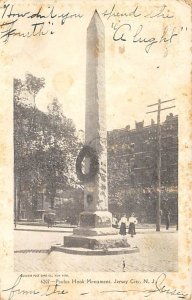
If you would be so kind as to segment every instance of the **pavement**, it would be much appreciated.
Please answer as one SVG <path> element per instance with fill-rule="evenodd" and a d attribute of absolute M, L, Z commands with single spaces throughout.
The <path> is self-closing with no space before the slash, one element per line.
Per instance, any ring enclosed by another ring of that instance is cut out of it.
<path fill-rule="evenodd" d="M 162 230 L 161 232 L 151 231 L 145 231 L 145 234 L 137 233 L 132 240 L 139 247 L 140 251 L 139 253 L 135 253 L 119 255 L 86 256 L 50 251 L 50 246 L 57 244 L 62 244 L 64 236 L 70 235 L 72 232 L 61 232 L 55 231 L 50 227 L 50 232 L 46 231 L 33 231 L 29 232 L 24 230 L 15 230 L 14 233 L 15 239 L 14 252 L 14 268 L 16 272 L 35 272 L 39 271 L 48 272 L 94 272 L 143 272 L 176 272 L 178 268 L 177 260 L 178 261 L 178 233 L 173 227 L 170 231 Z M 123 267 L 124 261 L 125 263 L 125 267 Z"/>
<path fill-rule="evenodd" d="M 40 226 L 34 225 L 25 225 L 17 224 L 15 230 L 26 231 L 31 231 L 50 232 L 60 232 L 67 233 L 65 232 L 71 233 L 73 232 L 73 228 L 75 228 L 74 226 L 68 227 L 70 226 L 65 227 L 61 227 L 57 226 L 49 227 L 38 225 Z M 140 226 L 136 228 L 136 232 L 139 233 L 151 233 L 156 232 L 156 230 L 155 226 L 153 227 L 142 227 L 142 223 Z M 171 226 L 168 231 L 167 229 L 166 231 L 165 225 L 162 225 L 161 228 L 161 232 L 172 233 L 173 233 L 176 231 L 176 227 L 175 226 Z"/>
<path fill-rule="evenodd" d="M 14 228 L 15 230 L 26 231 L 30 231 L 47 232 L 61 232 L 65 233 L 67 232 L 72 233 L 74 227 L 60 227 L 56 226 L 52 227 L 47 228 L 49 227 L 38 225 L 40 226 L 34 225 L 23 225 L 17 224 L 16 228 Z"/>

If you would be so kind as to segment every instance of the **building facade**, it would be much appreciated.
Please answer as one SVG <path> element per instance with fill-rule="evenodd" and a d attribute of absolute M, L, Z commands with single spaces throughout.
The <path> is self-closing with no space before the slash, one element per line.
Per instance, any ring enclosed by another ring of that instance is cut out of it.
<path fill-rule="evenodd" d="M 152 119 L 150 126 L 144 126 L 144 121 L 135 123 L 135 129 L 130 130 L 130 125 L 123 129 L 114 130 L 108 133 L 108 169 L 109 197 L 112 211 L 124 211 L 129 214 L 131 210 L 137 211 L 141 218 L 143 214 L 145 220 L 150 219 L 149 215 L 151 212 L 151 222 L 154 221 L 156 200 L 158 190 L 157 187 L 158 183 L 157 168 L 158 155 L 157 126 Z M 178 176 L 178 115 L 169 114 L 161 125 L 161 178 L 162 200 L 162 211 L 171 210 L 173 219 L 175 222 L 177 218 L 177 198 Z M 150 212 L 144 214 L 143 210 L 148 210 Z"/>

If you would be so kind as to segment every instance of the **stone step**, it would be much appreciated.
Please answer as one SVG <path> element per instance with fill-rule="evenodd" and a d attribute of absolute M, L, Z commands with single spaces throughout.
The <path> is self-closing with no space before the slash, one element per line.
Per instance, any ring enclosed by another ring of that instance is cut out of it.
<path fill-rule="evenodd" d="M 96 249 L 105 249 L 103 250 L 110 248 L 129 248 L 130 246 L 130 242 L 128 241 L 128 237 L 120 235 L 97 236 L 85 236 L 71 235 L 69 236 L 65 236 L 64 239 L 64 246 L 67 247 L 77 247 L 95 250 Z"/>
<path fill-rule="evenodd" d="M 126 254 L 130 254 L 139 252 L 139 248 L 135 247 L 135 248 L 130 247 L 128 248 L 117 248 L 99 249 L 95 250 L 82 248 L 72 247 L 69 248 L 64 246 L 52 246 L 51 251 L 56 251 L 71 254 L 81 255 L 96 256 L 105 255 L 103 256 L 110 255 L 115 255 Z"/>

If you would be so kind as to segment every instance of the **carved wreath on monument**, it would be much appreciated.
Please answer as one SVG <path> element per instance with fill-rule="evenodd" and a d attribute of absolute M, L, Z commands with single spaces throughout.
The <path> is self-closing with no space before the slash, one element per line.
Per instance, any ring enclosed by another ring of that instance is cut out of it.
<path fill-rule="evenodd" d="M 76 161 L 76 173 L 79 180 L 83 182 L 88 182 L 92 180 L 95 177 L 99 170 L 99 161 L 98 156 L 95 150 L 91 146 L 85 145 L 79 153 L 79 154 Z M 84 158 L 88 158 L 90 160 L 89 169 L 85 174 L 83 171 L 83 165 L 82 165 Z"/>

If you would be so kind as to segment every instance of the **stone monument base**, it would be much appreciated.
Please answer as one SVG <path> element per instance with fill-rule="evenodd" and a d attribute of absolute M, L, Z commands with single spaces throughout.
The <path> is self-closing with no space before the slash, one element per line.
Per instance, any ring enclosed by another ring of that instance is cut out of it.
<path fill-rule="evenodd" d="M 80 227 L 95 228 L 102 228 L 106 227 L 111 228 L 112 224 L 112 214 L 108 211 L 85 211 L 80 213 Z"/>
<path fill-rule="evenodd" d="M 107 255 L 115 255 L 130 254 L 134 253 L 139 252 L 139 249 L 136 247 L 121 248 L 117 248 L 99 249 L 95 250 L 83 248 L 67 247 L 60 245 L 56 245 L 51 247 L 51 251 L 56 251 L 65 253 L 69 254 L 82 255 L 92 256 L 92 255 L 96 256 Z"/>
<path fill-rule="evenodd" d="M 112 227 L 96 228 L 78 227 L 80 228 L 74 228 L 73 231 L 74 236 L 104 236 L 117 235 L 119 232 L 120 231 Z"/>
<path fill-rule="evenodd" d="M 116 235 L 106 236 L 78 236 L 73 235 L 64 237 L 64 245 L 54 245 L 51 247 L 51 251 L 57 251 L 66 253 L 70 254 L 85 255 L 108 255 L 129 254 L 139 252 L 139 247 L 135 246 L 133 240 L 129 241 L 127 236 Z"/>
<path fill-rule="evenodd" d="M 73 232 L 74 236 L 78 235 L 79 236 L 101 236 L 116 235 L 118 234 L 118 230 L 112 227 L 112 215 L 110 212 L 106 211 L 97 211 L 91 212 L 85 211 L 81 213 L 80 214 L 80 227 L 74 229 Z"/>
<path fill-rule="evenodd" d="M 64 241 L 63 245 L 53 245 L 51 248 L 52 251 L 58 251 L 71 254 L 94 255 L 106 255 L 127 254 L 132 253 L 139 252 L 139 248 L 134 244 L 134 241 L 127 236 L 123 236 L 118 234 L 118 230 L 111 227 L 112 228 L 78 228 L 74 229 L 74 232 L 78 232 L 78 234 L 74 234 L 69 236 L 64 236 Z M 79 235 L 81 231 L 84 235 Z M 96 232 L 95 236 L 93 234 Z"/>
<path fill-rule="evenodd" d="M 125 236 L 119 235 L 119 229 L 112 228 L 112 214 L 107 211 L 96 211 L 92 212 L 82 212 L 80 215 L 80 227 L 73 229 L 73 234 L 69 236 L 64 236 L 64 241 L 63 245 L 57 246 L 59 245 L 52 246 L 51 250 L 74 254 L 91 255 L 99 255 L 129 253 L 139 252 L 139 249 L 134 245 L 134 241 L 129 239 L 127 235 Z"/>
<path fill-rule="evenodd" d="M 130 245 L 126 236 L 117 235 L 99 236 L 90 236 L 88 237 L 84 236 L 80 236 L 73 235 L 69 236 L 65 236 L 64 239 L 64 246 L 67 247 L 77 247 L 90 249 L 95 250 L 100 249 L 117 248 L 121 247 L 122 248 L 126 248 L 130 247 Z"/>

